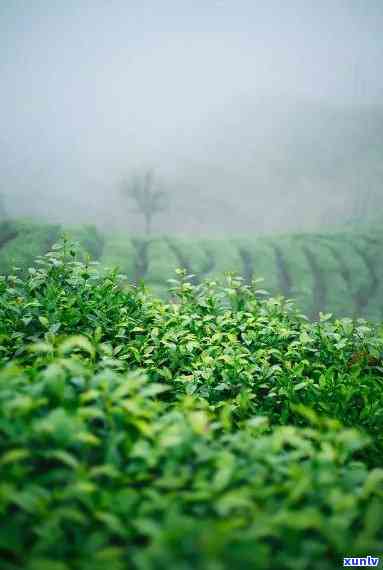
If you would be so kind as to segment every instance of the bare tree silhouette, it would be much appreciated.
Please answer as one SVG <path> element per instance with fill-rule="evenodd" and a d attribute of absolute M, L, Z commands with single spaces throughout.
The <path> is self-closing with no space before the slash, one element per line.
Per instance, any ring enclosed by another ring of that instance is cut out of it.
<path fill-rule="evenodd" d="M 153 170 L 149 169 L 143 173 L 134 175 L 130 179 L 123 182 L 122 188 L 122 192 L 125 197 L 135 202 L 137 208 L 135 211 L 143 215 L 145 222 L 145 232 L 147 235 L 151 234 L 153 217 L 158 213 L 167 209 L 168 206 L 167 193 L 159 189 L 155 179 Z"/>

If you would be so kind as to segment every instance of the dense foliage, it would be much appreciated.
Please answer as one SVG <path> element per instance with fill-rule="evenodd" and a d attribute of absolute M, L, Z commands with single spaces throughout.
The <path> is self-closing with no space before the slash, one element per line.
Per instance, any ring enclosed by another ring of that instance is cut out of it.
<path fill-rule="evenodd" d="M 0 566 L 3 570 L 174 569 L 180 570 L 263 569 L 330 569 L 341 566 L 343 557 L 383 553 L 383 401 L 382 332 L 362 320 L 333 320 L 326 315 L 312 325 L 282 298 L 270 299 L 230 274 L 222 287 L 210 282 L 193 285 L 181 270 L 172 282 L 171 303 L 154 298 L 141 287 L 120 287 L 124 279 L 115 272 L 99 274 L 96 263 L 80 263 L 73 245 L 64 241 L 39 260 L 26 277 L 10 275 L 0 281 Z"/>

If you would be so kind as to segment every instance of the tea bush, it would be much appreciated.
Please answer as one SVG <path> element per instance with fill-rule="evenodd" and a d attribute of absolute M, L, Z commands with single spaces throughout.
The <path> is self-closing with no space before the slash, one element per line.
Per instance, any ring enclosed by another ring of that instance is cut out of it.
<path fill-rule="evenodd" d="M 383 379 L 381 330 L 362 320 L 335 320 L 324 314 L 318 323 L 311 324 L 284 298 L 270 299 L 229 273 L 224 287 L 208 281 L 194 286 L 180 269 L 171 284 L 171 300 L 168 304 L 152 297 L 143 287 L 126 287 L 124 277 L 114 272 L 99 272 L 97 263 L 78 262 L 75 246 L 65 240 L 38 260 L 27 276 L 10 275 L 0 280 L 0 568 L 6 570 L 161 570 L 165 568 L 180 570 L 271 569 L 332 569 L 342 565 L 343 556 L 382 555 L 383 533 Z"/>

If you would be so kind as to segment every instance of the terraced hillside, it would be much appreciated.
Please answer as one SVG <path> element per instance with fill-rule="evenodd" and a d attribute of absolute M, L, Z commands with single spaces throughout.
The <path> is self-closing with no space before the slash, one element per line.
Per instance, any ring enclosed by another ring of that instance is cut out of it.
<path fill-rule="evenodd" d="M 70 230 L 71 237 L 77 239 L 93 258 L 99 260 L 104 267 L 116 267 L 132 281 L 137 283 L 142 280 L 159 296 L 167 296 L 167 280 L 173 277 L 175 268 L 181 267 L 193 275 L 192 280 L 195 284 L 205 279 L 220 279 L 225 272 L 231 271 L 242 275 L 246 283 L 258 278 L 265 279 L 260 286 L 272 295 L 282 294 L 296 300 L 302 312 L 312 319 L 316 318 L 319 312 L 331 312 L 338 316 L 364 317 L 373 320 L 383 319 L 383 230 L 377 227 L 324 234 L 303 234 L 231 239 L 198 239 L 163 236 L 148 238 L 118 234 L 102 236 L 93 227 L 83 227 Z M 36 255 L 47 252 L 64 228 L 57 226 L 42 226 L 19 222 L 4 222 L 0 227 L 0 272 L 5 273 L 10 272 L 13 265 L 27 267 Z"/>
<path fill-rule="evenodd" d="M 166 295 L 167 287 L 166 281 L 177 267 L 185 268 L 189 274 L 194 274 L 193 281 L 198 282 L 204 279 L 219 279 L 224 272 L 233 271 L 242 275 L 247 284 L 257 278 L 264 278 L 263 288 L 273 295 L 281 294 L 296 300 L 303 313 L 315 319 L 319 312 L 331 312 L 339 316 L 365 317 L 374 320 L 383 319 L 383 232 L 378 227 L 369 230 L 323 234 L 301 234 L 282 236 L 226 240 L 193 239 L 170 237 L 157 237 L 149 240 L 119 236 L 107 237 L 101 261 L 106 266 L 118 265 L 121 271 L 136 282 L 142 279 L 159 295 Z"/>

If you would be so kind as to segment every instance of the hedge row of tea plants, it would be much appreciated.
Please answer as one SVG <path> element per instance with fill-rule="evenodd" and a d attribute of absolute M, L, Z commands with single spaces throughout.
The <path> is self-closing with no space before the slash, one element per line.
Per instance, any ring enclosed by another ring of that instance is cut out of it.
<path fill-rule="evenodd" d="M 172 282 L 170 303 L 155 298 L 142 287 L 127 286 L 123 275 L 99 270 L 97 262 L 79 262 L 74 245 L 63 240 L 51 252 L 37 259 L 27 276 L 10 275 L 0 280 L 0 569 L 5 570 L 142 570 L 309 569 L 328 570 L 342 566 L 344 556 L 382 555 L 383 538 L 383 342 L 381 330 L 360 319 L 334 320 L 324 314 L 318 323 L 310 323 L 282 298 L 268 299 L 257 288 L 257 281 L 248 286 L 231 274 L 222 287 L 208 281 L 194 286 L 181 270 Z"/>
<path fill-rule="evenodd" d="M 221 279 L 224 272 L 233 271 L 242 276 L 248 285 L 255 277 L 264 279 L 264 288 L 272 296 L 280 294 L 293 299 L 304 314 L 313 320 L 317 320 L 320 312 L 330 312 L 339 317 L 361 317 L 377 321 L 383 320 L 383 265 L 382 261 L 383 233 L 380 228 L 368 227 L 364 229 L 323 234 L 297 234 L 229 239 L 183 238 L 175 236 L 131 236 L 121 233 L 109 233 L 104 235 L 90 226 L 69 229 L 70 235 L 81 243 L 88 253 L 106 268 L 117 267 L 132 281 L 139 283 L 142 278 L 155 294 L 167 300 L 167 280 L 178 266 L 195 276 L 191 279 L 194 284 L 206 279 Z M 47 226 L 28 223 L 4 222 L 0 225 L 0 272 L 10 273 L 14 264 L 25 269 L 32 263 L 35 256 L 46 252 L 63 229 L 59 226 Z"/>
<path fill-rule="evenodd" d="M 111 266 L 111 261 L 128 275 L 129 279 L 138 281 L 142 279 L 159 295 L 166 299 L 167 280 L 175 268 L 182 267 L 194 275 L 193 283 L 207 279 L 220 279 L 225 272 L 233 271 L 241 275 L 248 284 L 255 278 L 264 278 L 264 288 L 272 295 L 281 294 L 294 300 L 305 314 L 316 320 L 320 312 L 331 312 L 340 317 L 362 317 L 378 321 L 383 318 L 383 304 L 382 300 L 383 276 L 382 264 L 383 232 L 372 228 L 363 231 L 348 231 L 324 234 L 297 234 L 235 239 L 198 239 L 154 236 L 149 238 L 135 237 L 135 247 L 128 235 L 106 236 L 105 254 L 100 261 Z M 116 255 L 111 256 L 107 253 L 109 240 Z"/>
<path fill-rule="evenodd" d="M 0 267 L 2 273 L 12 273 L 13 267 L 16 266 L 23 269 L 27 268 L 34 260 L 39 255 L 48 251 L 58 238 L 60 229 L 59 225 L 49 224 L 34 224 L 27 221 L 2 221 L 0 225 Z"/>
<path fill-rule="evenodd" d="M 44 254 L 50 250 L 52 246 L 58 239 L 65 229 L 59 224 L 43 224 L 27 220 L 5 220 L 0 222 L 0 272 L 3 274 L 12 274 L 15 266 L 25 271 L 32 264 L 37 256 Z M 68 230 L 72 238 L 79 241 L 82 247 L 82 255 L 89 255 L 96 260 L 102 255 L 104 244 L 104 237 L 94 226 L 88 225 L 83 226 L 73 227 Z"/>

